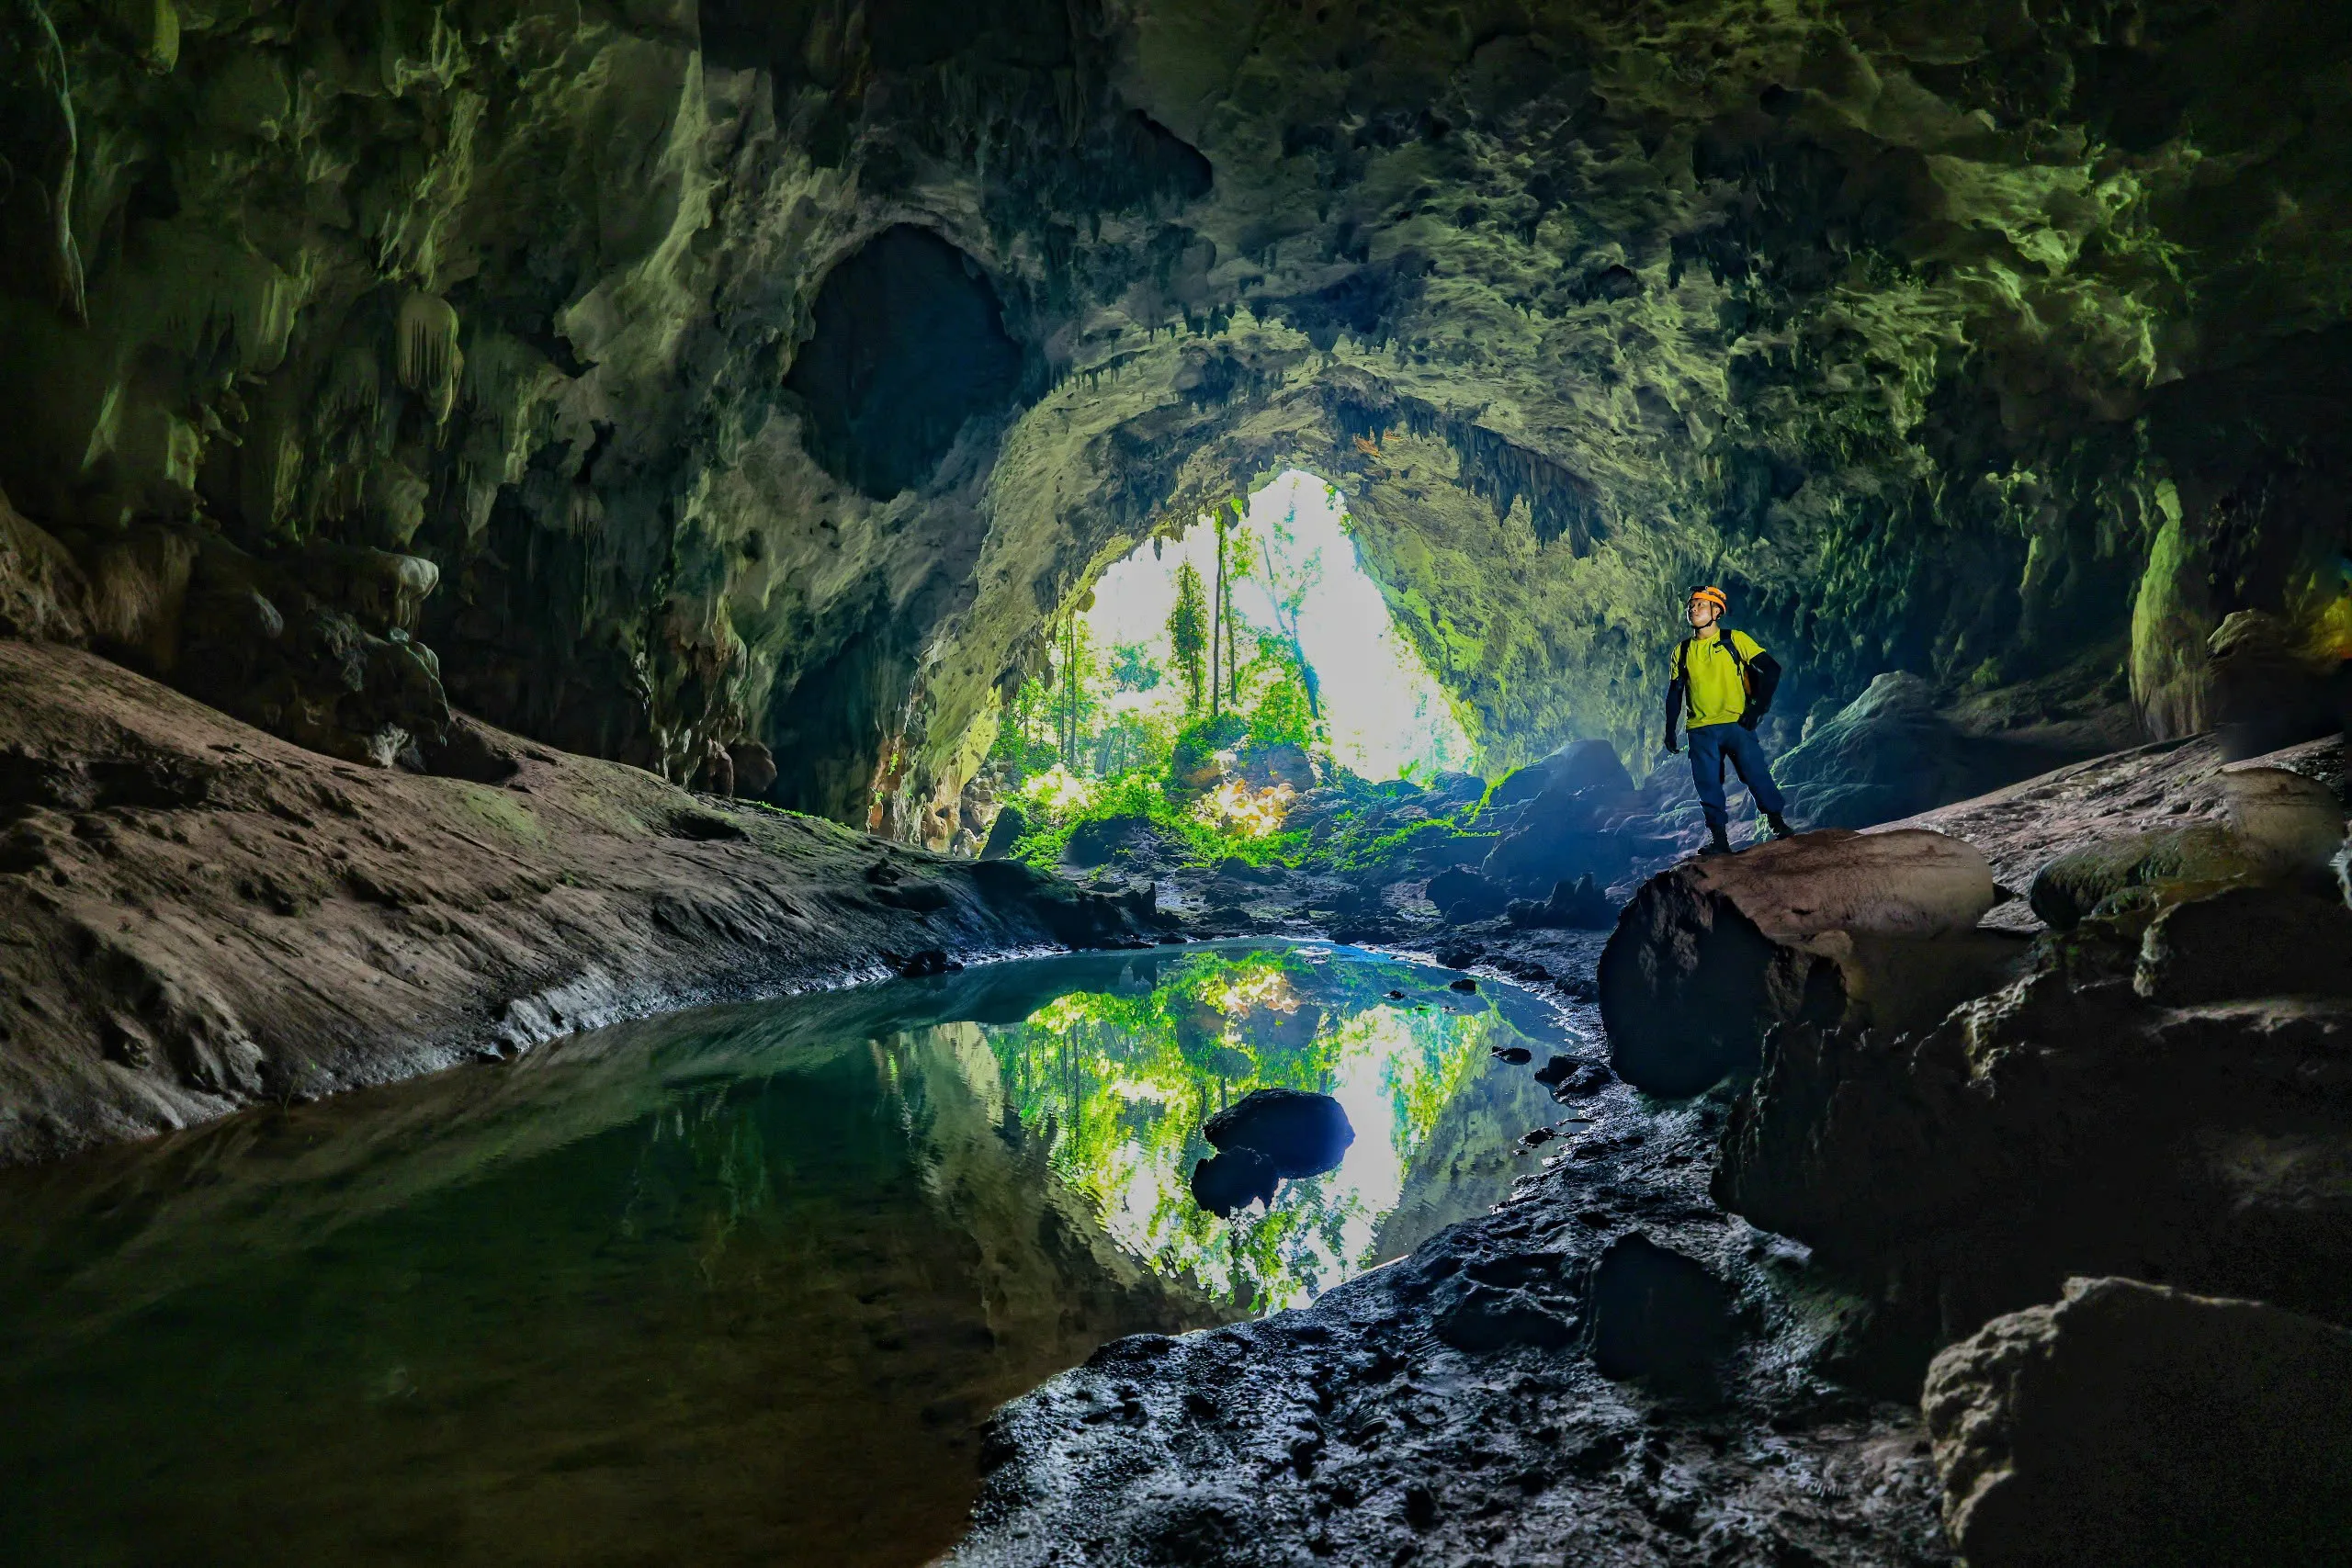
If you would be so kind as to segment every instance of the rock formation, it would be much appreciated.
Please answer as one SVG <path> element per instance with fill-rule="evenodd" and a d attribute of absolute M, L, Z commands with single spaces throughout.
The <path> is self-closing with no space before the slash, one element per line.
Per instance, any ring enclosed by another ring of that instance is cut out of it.
<path fill-rule="evenodd" d="M 1970 1568 L 2029 1568 L 2032 1565 L 2334 1563 L 2352 1560 L 2352 1332 L 2250 1302 L 2210 1299 L 2120 1279 L 2071 1279 L 2058 1303 L 2001 1317 L 1936 1358 L 1922 1402 L 1947 1489 L 1946 1521 Z"/>
<path fill-rule="evenodd" d="M 1729 1073 L 1752 1072 L 1763 1032 L 1777 1022 L 1800 1021 L 1825 1025 L 1868 1020 L 1887 1028 L 1938 1019 L 1952 1004 L 1987 989 L 2016 944 L 1972 930 L 1996 899 L 1995 885 L 1984 857 L 1962 840 L 1913 829 L 1871 835 L 1821 831 L 1759 847 L 1742 855 L 1687 861 L 1646 882 L 1622 913 L 1600 962 L 1598 983 L 1615 1070 L 1637 1086 L 1665 1094 L 1694 1094 Z"/>

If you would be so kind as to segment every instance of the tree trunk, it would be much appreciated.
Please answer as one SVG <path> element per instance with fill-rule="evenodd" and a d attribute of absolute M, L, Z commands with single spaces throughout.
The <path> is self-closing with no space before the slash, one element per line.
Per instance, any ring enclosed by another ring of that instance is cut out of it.
<path fill-rule="evenodd" d="M 1210 639 L 1210 682 L 1211 716 L 1214 719 L 1221 711 L 1222 683 L 1219 666 L 1225 612 L 1226 544 L 1224 517 L 1221 507 L 1214 520 L 1216 556 L 1215 585 L 1212 597 Z"/>

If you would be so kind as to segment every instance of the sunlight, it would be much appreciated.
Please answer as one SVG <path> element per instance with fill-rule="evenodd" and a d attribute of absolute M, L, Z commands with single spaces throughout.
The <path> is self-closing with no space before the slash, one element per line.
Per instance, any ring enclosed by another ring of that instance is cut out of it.
<path fill-rule="evenodd" d="M 1461 723 L 1408 640 L 1396 629 L 1378 589 L 1363 570 L 1346 526 L 1343 498 L 1311 473 L 1291 468 L 1251 497 L 1245 523 L 1232 534 L 1235 611 L 1251 633 L 1261 638 L 1280 638 L 1288 626 L 1313 681 L 1334 759 L 1374 781 L 1466 766 L 1472 750 Z M 1110 569 L 1096 588 L 1093 608 L 1084 617 L 1094 646 L 1108 649 L 1137 646 L 1159 666 L 1171 664 L 1167 624 L 1177 598 L 1176 575 L 1182 563 L 1214 580 L 1215 531 L 1203 523 L 1176 542 L 1143 547 Z M 1120 692 L 1114 709 L 1181 716 L 1184 698 L 1180 684 L 1167 681 L 1148 690 Z"/>

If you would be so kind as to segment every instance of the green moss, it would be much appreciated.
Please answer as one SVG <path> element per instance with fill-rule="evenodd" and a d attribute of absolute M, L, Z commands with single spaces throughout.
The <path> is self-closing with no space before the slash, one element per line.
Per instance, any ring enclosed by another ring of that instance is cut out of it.
<path fill-rule="evenodd" d="M 527 806 L 506 792 L 469 784 L 451 782 L 450 786 L 469 813 L 505 834 L 537 846 L 547 841 L 546 829 Z"/>

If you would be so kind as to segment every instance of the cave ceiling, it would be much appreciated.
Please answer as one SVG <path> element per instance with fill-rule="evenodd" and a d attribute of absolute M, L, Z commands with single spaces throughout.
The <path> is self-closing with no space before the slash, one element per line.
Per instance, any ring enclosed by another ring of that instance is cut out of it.
<path fill-rule="evenodd" d="M 1494 768 L 1587 735 L 1645 751 L 1682 589 L 1714 580 L 1787 664 L 1800 706 L 1908 669 L 1957 697 L 2082 674 L 2165 735 L 2204 722 L 2206 637 L 2233 610 L 2263 611 L 2315 637 L 2342 618 L 2352 190 L 2352 13 L 2332 3 L 1424 3 L 1420 0 L 745 0 L 280 6 L 243 0 L 5 0 L 0 122 L 0 488 L 111 593 L 97 641 L 166 675 L 197 665 L 238 561 L 418 558 L 438 574 L 402 632 L 457 705 L 542 739 L 691 778 L 712 746 L 749 736 L 775 749 L 778 802 L 930 839 L 988 743 L 998 694 L 1042 659 L 1041 626 L 1115 555 L 1295 463 L 1347 492 L 1366 563 Z"/>

